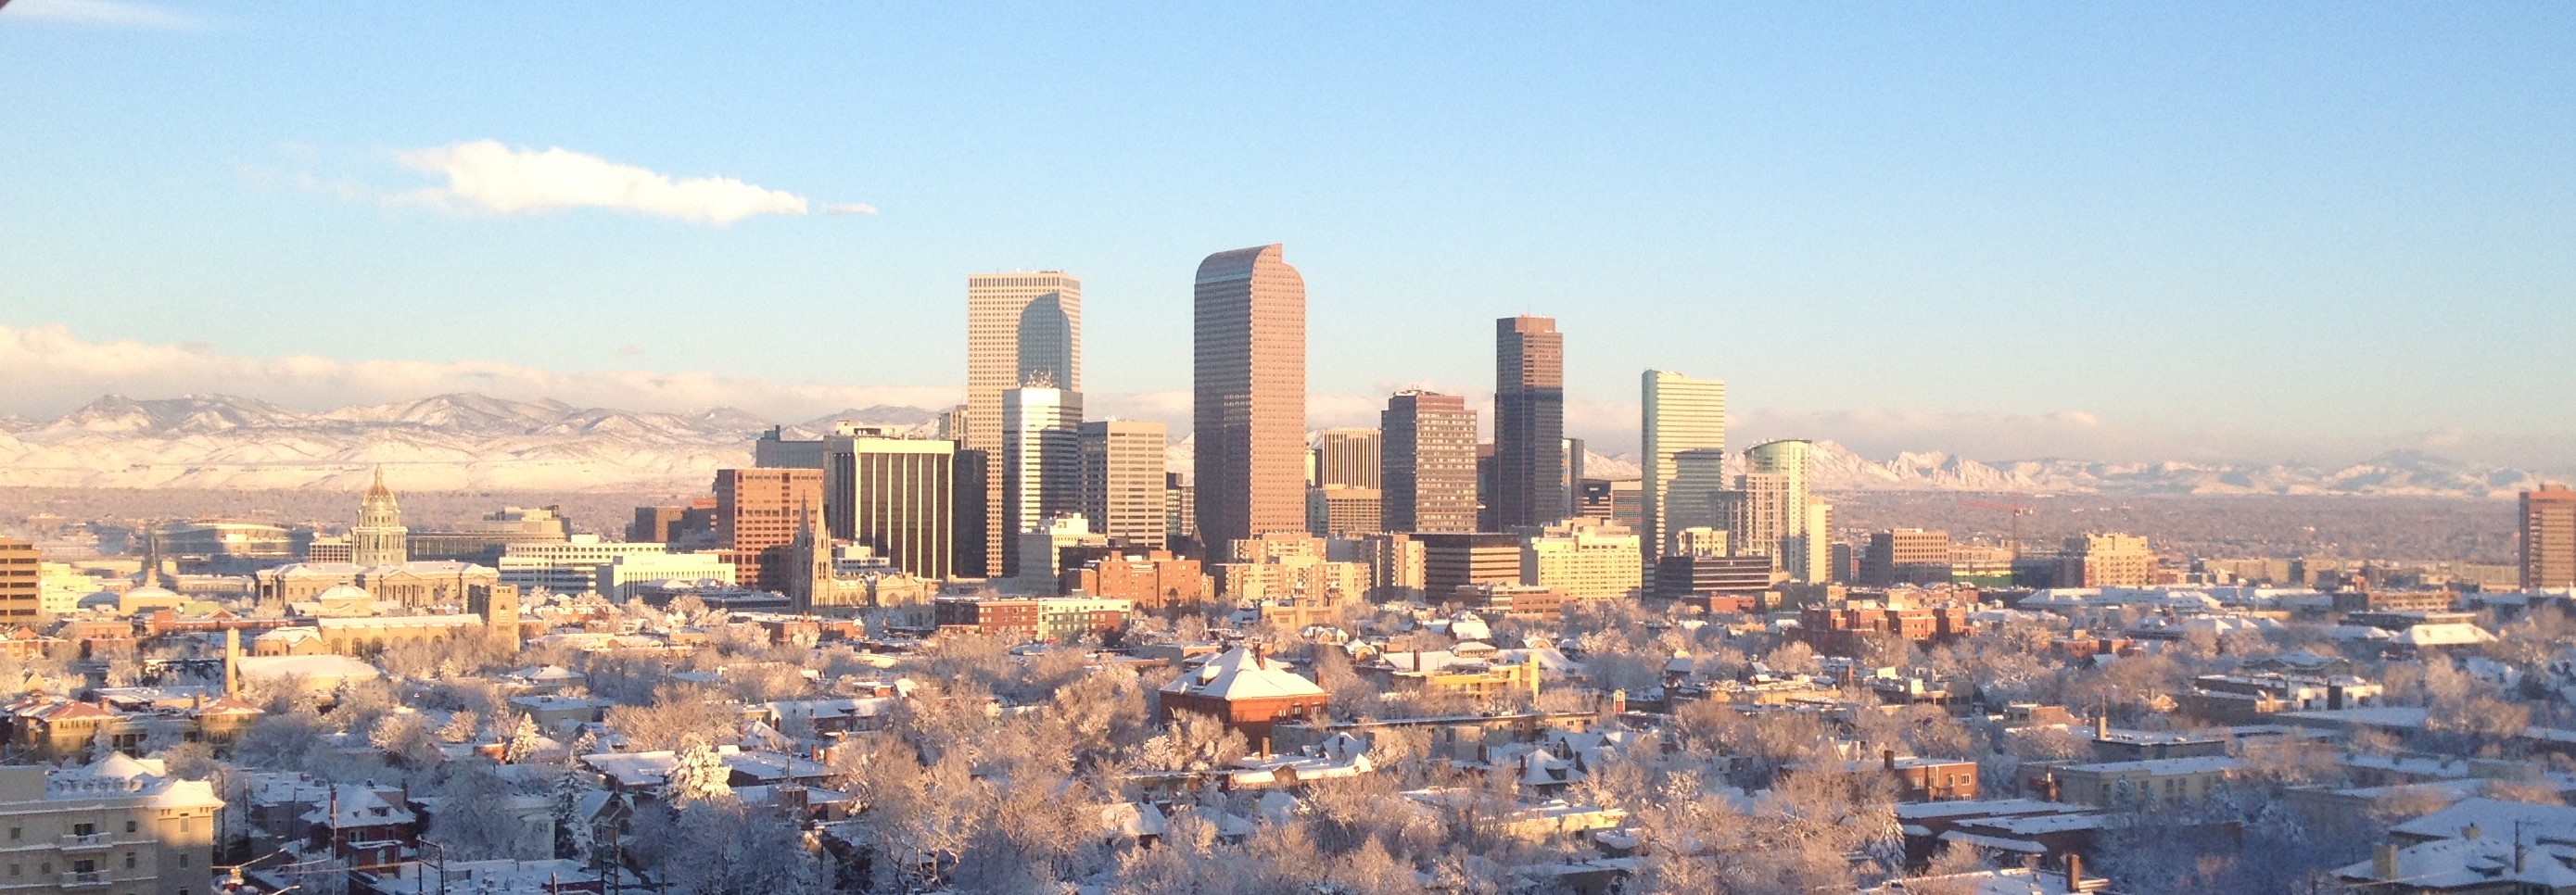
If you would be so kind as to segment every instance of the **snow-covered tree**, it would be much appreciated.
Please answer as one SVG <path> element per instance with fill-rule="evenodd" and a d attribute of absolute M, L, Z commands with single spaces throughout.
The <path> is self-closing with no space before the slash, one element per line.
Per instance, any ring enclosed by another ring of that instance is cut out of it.
<path fill-rule="evenodd" d="M 697 802 L 733 799 L 733 793 L 729 781 L 731 773 L 718 750 L 702 742 L 693 742 L 678 751 L 675 764 L 665 777 L 664 797 L 671 805 L 683 808 Z"/>

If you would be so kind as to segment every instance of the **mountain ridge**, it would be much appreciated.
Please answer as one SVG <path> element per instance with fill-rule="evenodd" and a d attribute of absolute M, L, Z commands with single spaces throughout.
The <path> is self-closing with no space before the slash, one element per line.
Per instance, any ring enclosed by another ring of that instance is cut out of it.
<path fill-rule="evenodd" d="M 801 422 L 778 423 L 732 407 L 670 414 L 572 405 L 552 400 L 518 401 L 454 392 L 414 400 L 306 412 L 236 395 L 195 395 L 148 400 L 109 394 L 52 420 L 0 417 L 0 486 L 75 487 L 319 488 L 356 489 L 379 464 L 407 488 L 592 490 L 703 487 L 718 468 L 748 464 L 752 440 L 775 424 L 791 437 L 816 437 L 840 421 L 925 431 L 936 425 L 939 411 L 886 405 L 844 410 Z M 2282 494 L 2499 498 L 2538 486 L 2544 477 L 2532 472 L 2402 450 L 2342 465 L 2097 461 L 2063 458 L 1981 461 L 1938 451 L 1908 451 L 1877 461 L 1830 440 L 1815 440 L 1815 491 L 1920 491 L 2145 494 Z M 1635 457 L 1587 453 L 1587 472 L 1594 477 L 1636 479 Z M 1187 471 L 1193 446 L 1186 435 L 1166 449 L 1167 467 Z"/>

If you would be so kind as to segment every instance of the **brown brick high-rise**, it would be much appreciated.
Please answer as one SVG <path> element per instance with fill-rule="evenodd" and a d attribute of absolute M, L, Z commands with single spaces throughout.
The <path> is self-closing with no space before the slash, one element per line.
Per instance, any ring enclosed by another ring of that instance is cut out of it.
<path fill-rule="evenodd" d="M 1222 555 L 1228 542 L 1267 532 L 1302 531 L 1305 526 L 1305 293 L 1301 275 L 1284 261 L 1280 244 L 1210 254 L 1197 269 L 1194 299 L 1194 489 L 1199 538 L 1210 555 Z"/>
<path fill-rule="evenodd" d="M 2525 589 L 2576 587 L 2576 492 L 2561 484 L 2547 484 L 2540 490 L 2521 493 L 2520 500 L 2522 526 L 2520 534 L 2521 564 L 2520 584 Z"/>
<path fill-rule="evenodd" d="M 753 468 L 718 470 L 714 485 L 717 503 L 716 544 L 727 562 L 735 563 L 737 580 L 746 586 L 782 593 L 786 592 L 786 577 L 796 572 L 794 564 L 787 561 L 786 552 L 793 541 L 804 511 L 820 512 L 823 506 L 823 471 L 818 469 Z"/>

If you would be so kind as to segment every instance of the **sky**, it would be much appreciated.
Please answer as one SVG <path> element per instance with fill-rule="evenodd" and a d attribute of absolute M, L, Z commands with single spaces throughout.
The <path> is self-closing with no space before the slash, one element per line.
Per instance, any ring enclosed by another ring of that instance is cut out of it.
<path fill-rule="evenodd" d="M 1490 392 L 1494 317 L 1547 314 L 1567 333 L 1570 434 L 1633 450 L 1639 372 L 1652 367 L 1726 379 L 1739 437 L 1829 437 L 1874 454 L 1937 449 L 1983 458 L 2343 462 L 2398 448 L 2576 471 L 2576 6 L 2561 4 L 1071 4 L 447 4 L 14 0 L 0 11 L 0 413 L 47 418 L 111 391 L 143 398 L 226 391 L 314 409 L 461 389 L 673 411 L 726 403 L 789 421 L 851 405 L 948 401 L 963 381 L 964 279 L 970 272 L 1064 269 L 1085 280 L 1086 387 L 1095 407 L 1186 422 L 1191 272 L 1208 252 L 1279 241 L 1307 281 L 1313 424 L 1363 424 L 1396 387 Z"/>

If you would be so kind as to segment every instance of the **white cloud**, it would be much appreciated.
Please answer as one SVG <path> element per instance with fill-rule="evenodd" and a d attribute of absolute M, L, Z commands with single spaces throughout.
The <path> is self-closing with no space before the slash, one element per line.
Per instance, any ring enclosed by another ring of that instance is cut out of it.
<path fill-rule="evenodd" d="M 194 16 L 153 5 L 115 0 L 17 0 L 5 5 L 5 14 L 18 18 L 110 27 L 168 30 L 187 30 L 202 27 L 202 21 Z"/>
<path fill-rule="evenodd" d="M 815 203 L 794 193 L 769 189 L 724 176 L 676 179 L 671 175 L 561 148 L 536 150 L 487 139 L 394 153 L 397 161 L 408 169 L 445 178 L 445 185 L 397 194 L 395 200 L 461 210 L 477 210 L 497 214 L 539 214 L 578 208 L 600 208 L 719 225 L 763 214 L 807 215 Z M 863 205 L 824 206 L 830 212 L 859 209 L 874 210 Z"/>
<path fill-rule="evenodd" d="M 345 361 L 306 355 L 270 358 L 228 356 L 197 344 L 83 340 L 61 325 L 20 328 L 0 326 L 0 381 L 11 385 L 0 393 L 0 412 L 42 418 L 60 414 L 107 393 L 142 398 L 218 393 L 238 395 L 310 410 L 415 399 L 444 393 L 471 392 L 515 400 L 550 398 L 578 405 L 645 411 L 688 412 L 719 406 L 737 407 L 779 421 L 798 421 L 845 408 L 888 405 L 936 408 L 957 402 L 961 390 L 934 386 L 875 386 L 785 383 L 756 377 L 703 372 L 555 371 L 489 361 L 432 362 L 400 360 Z"/>
<path fill-rule="evenodd" d="M 822 211 L 827 214 L 840 214 L 873 215 L 878 214 L 878 209 L 872 205 L 861 203 L 840 203 L 823 205 Z"/>

